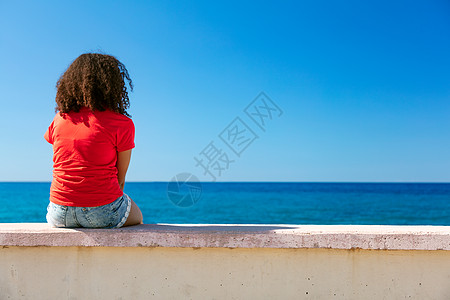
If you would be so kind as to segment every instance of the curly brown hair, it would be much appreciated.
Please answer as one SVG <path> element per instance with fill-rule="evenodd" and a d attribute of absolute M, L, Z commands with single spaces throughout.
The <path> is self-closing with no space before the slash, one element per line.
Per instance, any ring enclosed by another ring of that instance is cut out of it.
<path fill-rule="evenodd" d="M 126 110 L 130 105 L 125 79 L 127 81 L 131 91 L 133 90 L 132 81 L 125 66 L 113 56 L 104 54 L 94 53 L 84 53 L 74 60 L 57 82 L 56 87 L 57 88 L 56 101 L 57 106 L 55 110 L 61 114 L 71 112 L 79 112 L 81 107 L 87 107 L 92 110 L 103 111 L 107 109 L 130 117 Z"/>

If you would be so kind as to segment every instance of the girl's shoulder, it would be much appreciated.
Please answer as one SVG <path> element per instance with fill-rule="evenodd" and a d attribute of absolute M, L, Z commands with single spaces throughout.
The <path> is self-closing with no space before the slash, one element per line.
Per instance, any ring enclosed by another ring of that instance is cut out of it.
<path fill-rule="evenodd" d="M 103 121 L 111 122 L 126 123 L 133 123 L 132 119 L 127 116 L 124 115 L 110 110 L 107 110 L 103 111 L 94 111 L 93 114 L 99 119 Z"/>
<path fill-rule="evenodd" d="M 74 112 L 74 111 L 66 113 L 56 113 L 55 118 L 54 116 L 54 121 L 58 120 L 60 121 L 64 120 L 77 121 L 83 121 L 95 119 L 102 122 L 118 122 L 133 123 L 132 119 L 127 116 L 110 110 L 98 111 L 97 110 L 93 111 L 86 107 L 82 107 L 78 112 Z"/>

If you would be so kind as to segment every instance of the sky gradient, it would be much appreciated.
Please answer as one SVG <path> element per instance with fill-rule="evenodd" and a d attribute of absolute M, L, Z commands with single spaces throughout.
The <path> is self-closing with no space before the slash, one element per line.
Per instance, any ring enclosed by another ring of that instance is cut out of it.
<path fill-rule="evenodd" d="M 169 1 L 131 1 L 127 3 L 116 1 L 19 1 L 0 1 L 0 82 L 3 113 L 0 122 L 3 142 L 0 151 L 4 171 L 0 173 L 0 181 L 51 181 L 51 147 L 42 136 L 54 117 L 55 82 L 74 59 L 84 52 L 100 52 L 114 55 L 126 65 L 136 88 L 130 95 L 131 107 L 129 111 L 136 126 L 136 143 L 127 177 L 129 181 L 167 181 L 180 172 L 191 172 L 204 182 L 212 180 L 194 161 L 211 142 L 234 162 L 216 178 L 221 181 L 450 182 L 450 3 L 443 1 L 350 1 L 340 2 L 313 1 L 251 2 L 229 1 L 221 3 L 206 1 L 181 2 Z M 219 136 L 237 116 L 258 136 L 238 157 Z M 268 121 L 264 132 L 243 111 L 263 91 L 283 112 Z"/>

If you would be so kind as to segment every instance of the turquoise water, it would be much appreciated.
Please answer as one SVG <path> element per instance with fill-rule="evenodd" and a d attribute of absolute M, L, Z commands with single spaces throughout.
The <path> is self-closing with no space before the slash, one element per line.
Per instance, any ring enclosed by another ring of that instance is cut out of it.
<path fill-rule="evenodd" d="M 146 223 L 226 223 L 285 224 L 381 224 L 404 225 L 450 225 L 450 183 L 275 183 L 201 183 L 202 192 L 201 197 L 195 204 L 189 207 L 179 207 L 170 201 L 167 193 L 168 183 L 155 182 L 151 183 L 126 183 L 125 191 L 140 205 Z M 50 183 L 0 183 L 0 222 L 45 222 L 46 207 L 48 202 Z"/>

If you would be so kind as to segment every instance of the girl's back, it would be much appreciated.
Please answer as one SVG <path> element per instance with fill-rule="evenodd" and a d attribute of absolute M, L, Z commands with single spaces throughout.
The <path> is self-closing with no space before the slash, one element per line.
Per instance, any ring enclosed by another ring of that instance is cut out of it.
<path fill-rule="evenodd" d="M 92 111 L 84 106 L 80 111 L 56 115 L 45 135 L 46 140 L 53 145 L 54 154 L 53 159 L 54 164 L 53 179 L 50 196 L 53 203 L 63 205 L 88 207 L 109 204 L 124 193 L 119 186 L 117 178 L 117 153 L 134 148 L 134 126 L 131 119 L 123 115 L 108 110 L 104 111 Z"/>

